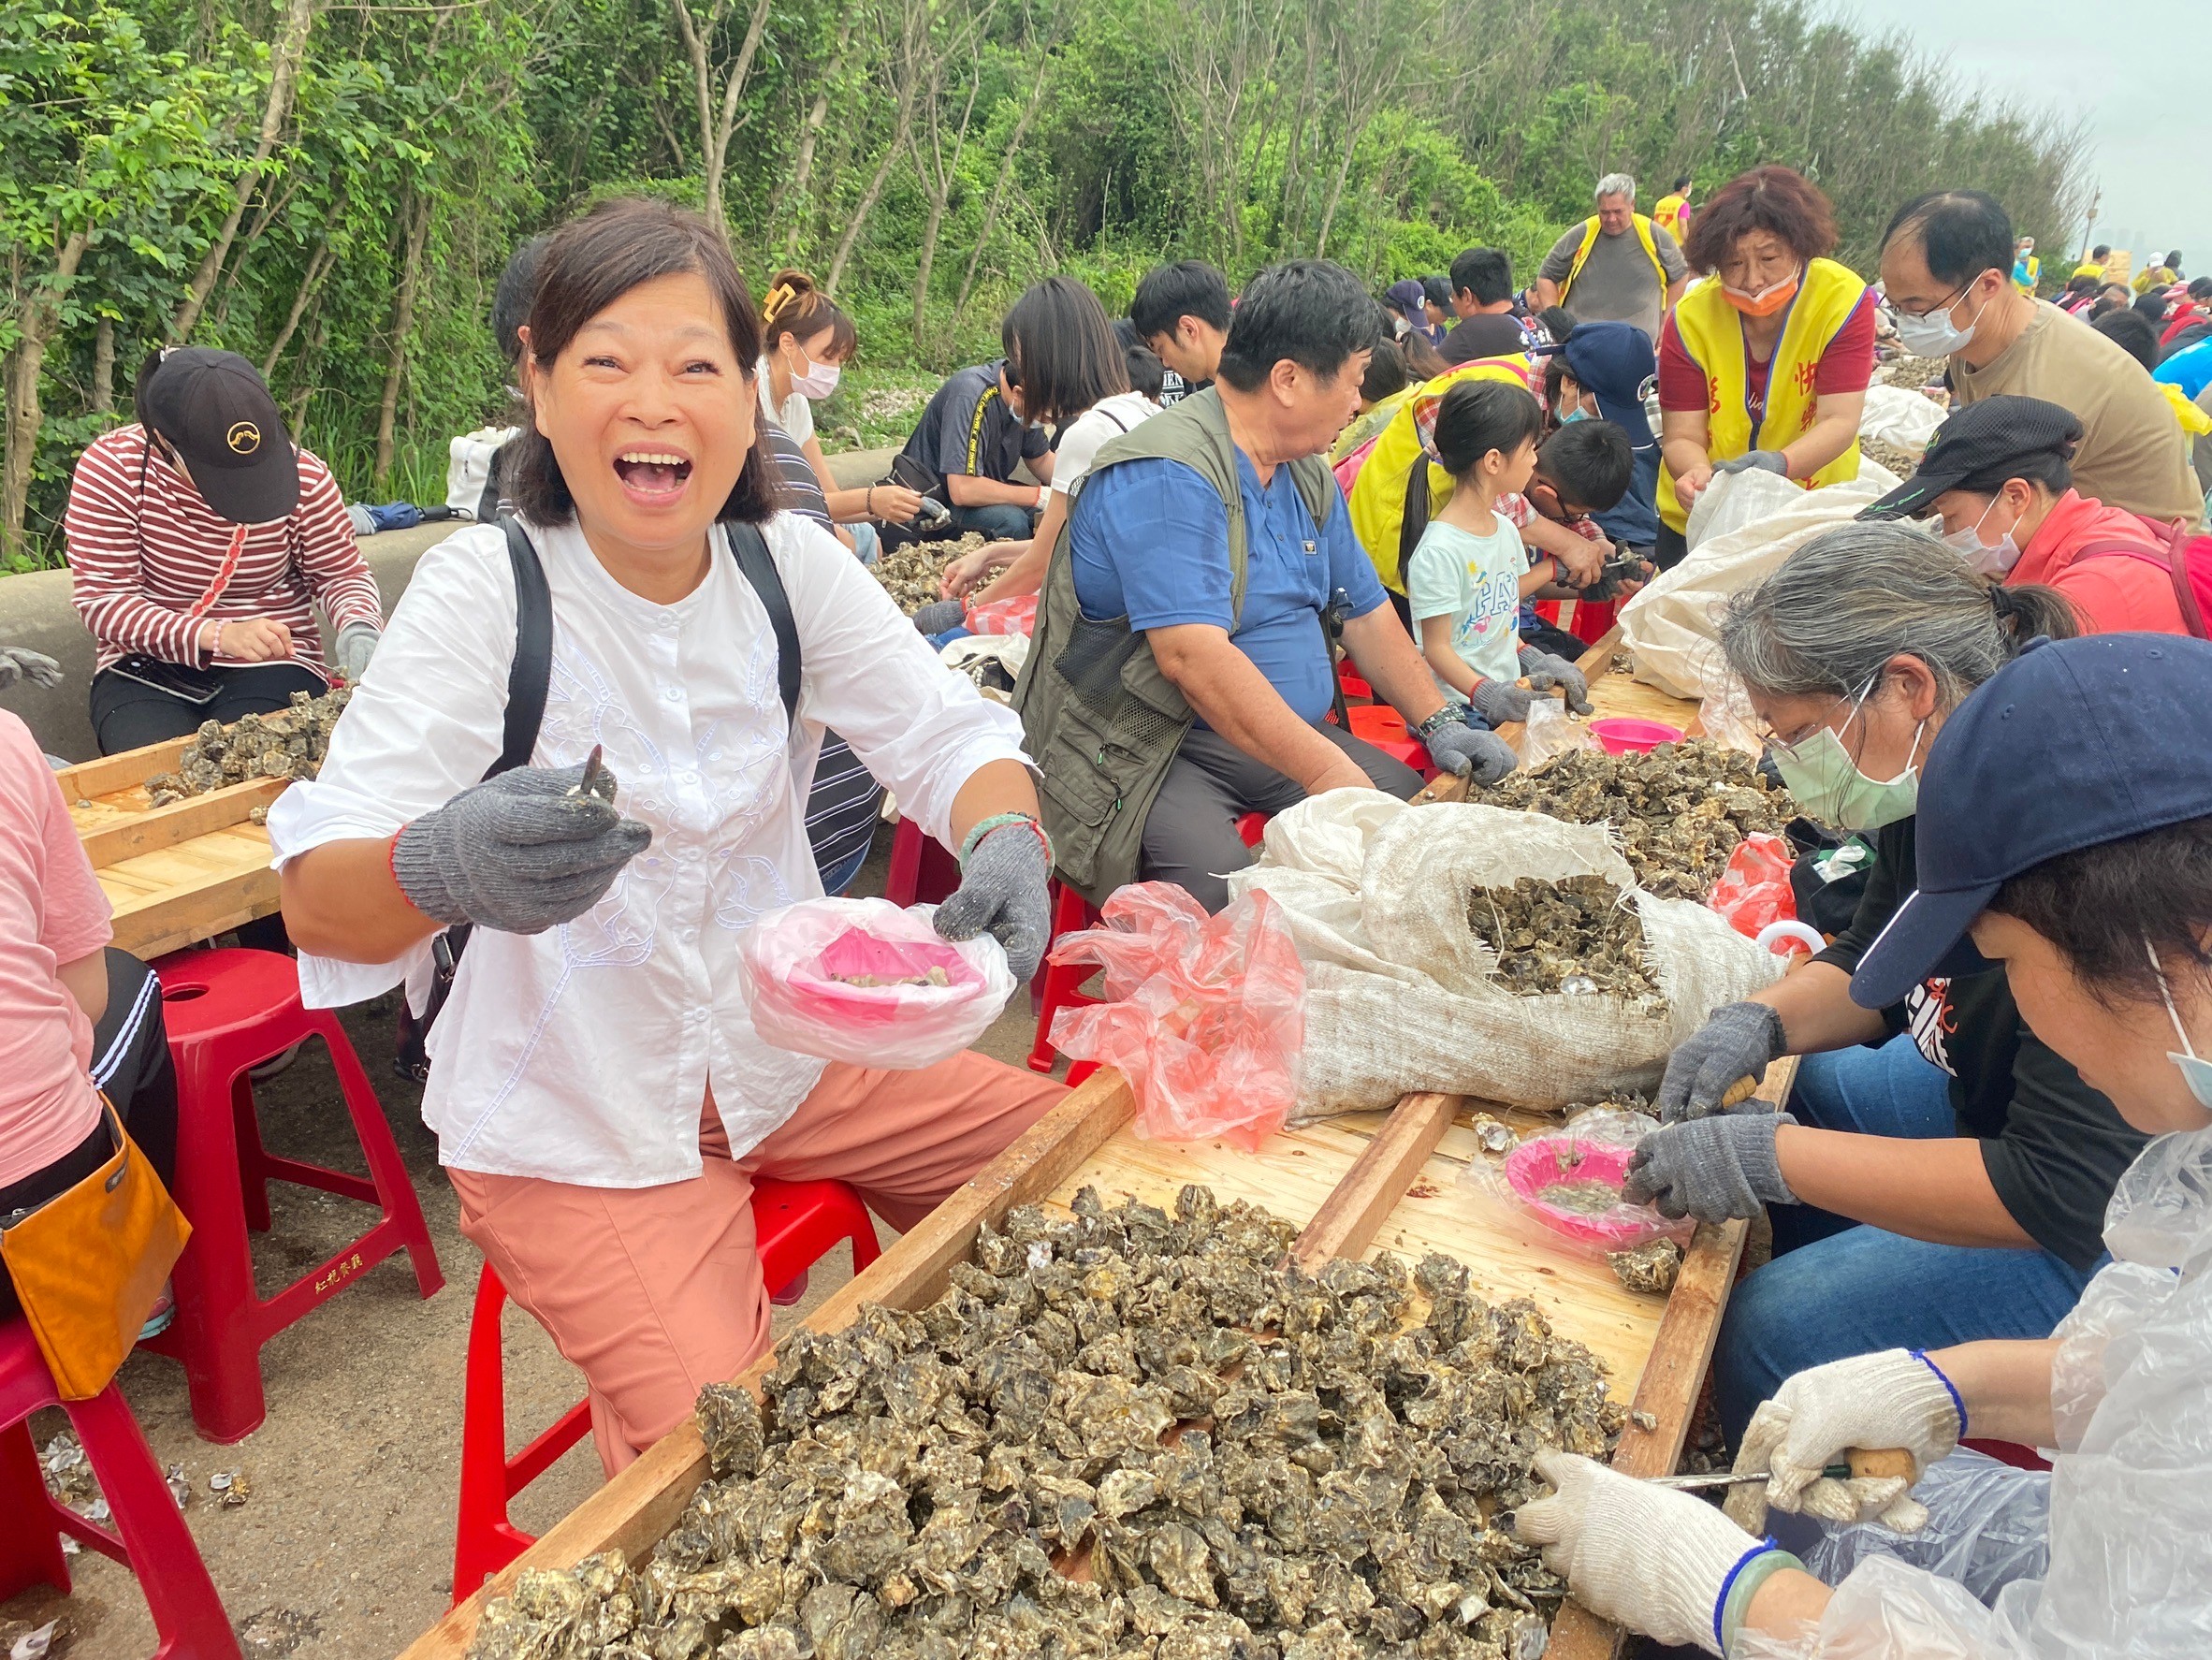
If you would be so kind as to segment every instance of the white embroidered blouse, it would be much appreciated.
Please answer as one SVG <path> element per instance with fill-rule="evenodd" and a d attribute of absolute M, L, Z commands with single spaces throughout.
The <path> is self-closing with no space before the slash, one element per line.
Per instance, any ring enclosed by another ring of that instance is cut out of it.
<path fill-rule="evenodd" d="M 803 823 L 806 798 L 824 726 L 835 728 L 924 831 L 945 840 L 955 793 L 982 764 L 1023 756 L 1019 721 L 941 664 L 877 583 L 819 526 L 783 513 L 763 528 L 795 615 L 803 670 L 795 732 L 779 699 L 777 647 L 766 611 L 716 531 L 708 577 L 688 597 L 662 606 L 619 587 L 573 527 L 529 528 L 546 570 L 555 615 L 551 686 L 533 765 L 579 764 L 597 743 L 618 781 L 620 810 L 650 826 L 654 838 L 589 913 L 532 938 L 475 929 L 432 1037 L 423 1114 L 451 1167 L 610 1187 L 651 1187 L 698 1174 L 698 1114 L 710 1084 L 734 1152 L 746 1151 L 787 1120 L 815 1083 L 824 1063 L 767 1046 L 751 1028 L 736 954 L 741 933 L 766 910 L 822 893 Z M 268 815 L 276 865 L 331 840 L 386 837 L 478 780 L 497 756 L 517 628 L 515 585 L 502 531 L 487 525 L 465 529 L 424 555 L 334 735 L 318 779 L 292 784 Z M 367 966 L 300 954 L 301 990 L 313 1007 L 357 1002 L 406 981 L 417 994 L 428 983 L 429 945 L 398 961 Z"/>

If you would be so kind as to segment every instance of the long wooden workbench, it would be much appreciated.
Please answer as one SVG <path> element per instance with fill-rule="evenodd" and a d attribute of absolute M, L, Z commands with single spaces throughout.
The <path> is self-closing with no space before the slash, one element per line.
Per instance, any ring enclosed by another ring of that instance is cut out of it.
<path fill-rule="evenodd" d="M 1453 1096 L 1409 1094 L 1390 1113 L 1348 1115 L 1273 1136 L 1251 1153 L 1219 1143 L 1184 1144 L 1141 1140 L 1130 1128 L 1135 1104 L 1121 1076 L 1107 1070 L 1079 1087 L 985 1170 L 814 1312 L 805 1324 L 822 1332 L 842 1329 L 870 1302 L 906 1309 L 926 1305 L 946 1289 L 950 1265 L 968 1257 L 981 1226 L 1028 1201 L 1066 1207 L 1086 1184 L 1112 1202 L 1127 1194 L 1167 1205 L 1186 1182 L 1208 1185 L 1224 1201 L 1245 1199 L 1302 1225 L 1297 1252 L 1306 1261 L 1387 1250 L 1414 1259 L 1433 1248 L 1466 1263 L 1480 1292 L 1495 1300 L 1529 1296 L 1560 1333 L 1584 1343 L 1608 1363 L 1614 1394 L 1634 1411 L 1614 1455 L 1614 1466 L 1637 1477 L 1670 1473 L 1679 1461 L 1745 1239 L 1742 1223 L 1699 1227 L 1670 1296 L 1627 1291 L 1602 1260 L 1545 1238 L 1507 1232 L 1483 1217 L 1458 1183 L 1477 1151 L 1471 1119 L 1484 1110 L 1524 1130 L 1535 1116 Z M 503 1594 L 525 1568 L 567 1567 L 602 1550 L 619 1549 L 634 1563 L 648 1555 L 708 1473 L 698 1427 L 688 1422 L 657 1444 L 410 1647 L 404 1660 L 456 1660 L 467 1650 L 486 1599 Z M 1693 728 L 1695 709 L 1608 671 L 1615 643 L 1609 636 L 1583 659 L 1599 715 L 1631 715 Z M 1549 1653 L 1556 1660 L 1598 1660 L 1614 1653 L 1622 1635 L 1569 1602 L 1558 1615 Z M 1795 1063 L 1771 1068 L 1764 1094 L 1784 1099 Z M 756 1388 L 775 1357 L 754 1365 L 740 1380 Z"/>

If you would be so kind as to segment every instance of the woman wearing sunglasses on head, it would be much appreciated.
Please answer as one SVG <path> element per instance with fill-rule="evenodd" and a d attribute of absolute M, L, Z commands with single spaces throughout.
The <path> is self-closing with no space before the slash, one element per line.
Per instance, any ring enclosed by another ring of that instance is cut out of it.
<path fill-rule="evenodd" d="M 140 371 L 135 392 L 137 420 L 95 439 L 77 463 L 65 520 L 75 606 L 99 646 L 91 692 L 92 719 L 103 754 L 188 735 L 208 719 L 225 722 L 284 707 L 294 692 L 327 692 L 326 665 L 357 680 L 377 643 L 384 619 L 378 588 L 360 553 L 337 485 L 322 459 L 294 445 L 261 374 L 236 354 L 188 347 L 158 353 Z M 313 612 L 325 611 L 336 644 L 336 662 L 326 664 Z"/>
<path fill-rule="evenodd" d="M 2118 1183 L 2103 1229 L 2112 1256 L 2051 1339 L 1870 1353 L 1795 1375 L 1754 1420 L 1737 1467 L 1768 1472 L 1768 1503 L 1837 1524 L 1885 1521 L 1823 1542 L 1812 1558 L 1856 1559 L 1833 1588 L 1691 1495 L 1663 1491 L 1565 1454 L 1538 1455 L 1555 1493 L 1521 1507 L 1515 1522 L 1586 1607 L 1652 1637 L 1743 1660 L 2196 1660 L 2212 1651 L 2212 645 L 2161 634 L 2122 633 L 2035 644 L 1967 701 L 1931 746 L 1919 810 L 1919 884 L 1850 982 L 1851 997 L 1870 1009 L 1889 1004 L 1970 947 L 2004 977 L 2027 1026 L 2150 1140 Z M 1822 1472 L 1852 1449 L 1904 1449 L 1918 1478 L 1832 1479 Z M 1954 1449 L 1967 1435 L 2056 1449 L 2047 1478 Z"/>

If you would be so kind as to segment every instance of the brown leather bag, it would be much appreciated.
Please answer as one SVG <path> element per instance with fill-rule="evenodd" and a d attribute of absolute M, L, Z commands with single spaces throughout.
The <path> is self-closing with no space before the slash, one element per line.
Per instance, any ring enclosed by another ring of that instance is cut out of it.
<path fill-rule="evenodd" d="M 131 1350 L 192 1230 L 104 1096 L 101 1104 L 116 1150 L 98 1170 L 56 1197 L 0 1220 L 0 1254 L 62 1400 L 88 1400 L 105 1389 Z"/>

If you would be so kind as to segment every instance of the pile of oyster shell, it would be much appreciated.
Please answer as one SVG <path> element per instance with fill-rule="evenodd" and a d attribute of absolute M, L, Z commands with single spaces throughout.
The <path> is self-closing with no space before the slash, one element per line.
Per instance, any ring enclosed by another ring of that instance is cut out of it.
<path fill-rule="evenodd" d="M 547 1660 L 592 1654 L 635 1660 L 909 1660 L 1141 1655 L 1152 1660 L 1528 1660 L 1541 1650 L 1564 1588 L 1498 1517 L 1543 1490 L 1531 1459 L 1548 1446 L 1605 1458 L 1625 1421 L 1589 1350 L 1554 1334 L 1525 1299 L 1493 1307 L 1471 1292 L 1466 1269 L 1448 1259 L 1333 1260 L 1310 1276 L 1286 1261 L 1296 1230 L 1265 1212 L 1188 1187 L 1171 1214 L 1134 1201 L 1109 1209 L 1086 1187 L 1065 1221 L 1026 1205 L 982 1234 L 942 1298 L 918 1314 L 870 1306 L 843 1332 L 787 1337 L 761 1404 L 735 1386 L 705 1391 L 699 1413 L 714 1472 L 642 1568 L 609 1551 L 567 1571 L 532 1570 L 486 1610 L 472 1653 L 479 1660 Z"/>
<path fill-rule="evenodd" d="M 342 686 L 320 696 L 294 691 L 288 707 L 264 715 L 247 714 L 226 726 L 211 721 L 203 722 L 182 752 L 176 772 L 154 774 L 145 781 L 152 806 L 158 807 L 256 778 L 313 779 L 327 751 L 330 734 L 351 693 Z"/>
<path fill-rule="evenodd" d="M 911 542 L 895 549 L 887 549 L 869 570 L 909 618 L 921 608 L 942 598 L 939 589 L 942 568 L 953 560 L 988 545 L 991 539 L 978 532 L 968 532 L 955 540 Z"/>
<path fill-rule="evenodd" d="M 1744 837 L 1754 833 L 1779 834 L 1797 810 L 1787 792 L 1770 786 L 1751 756 L 1710 739 L 1692 739 L 1640 753 L 1610 754 L 1593 750 L 1569 750 L 1525 772 L 1511 773 L 1480 795 L 1486 804 L 1541 812 L 1572 823 L 1611 823 L 1619 833 L 1623 852 L 1642 888 L 1659 897 L 1703 899 Z"/>
<path fill-rule="evenodd" d="M 1522 996 L 1603 992 L 1658 1009 L 1665 1003 L 1646 952 L 1642 924 L 1626 894 L 1602 876 L 1583 875 L 1553 881 L 1524 877 L 1508 886 L 1472 889 L 1467 910 L 1469 926 L 1497 956 L 1499 976 L 1508 990 Z"/>

